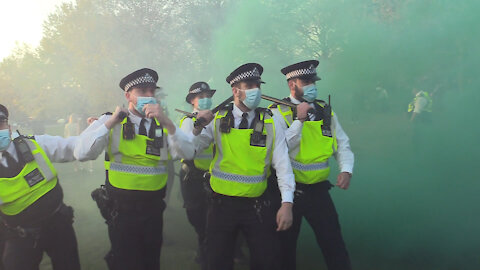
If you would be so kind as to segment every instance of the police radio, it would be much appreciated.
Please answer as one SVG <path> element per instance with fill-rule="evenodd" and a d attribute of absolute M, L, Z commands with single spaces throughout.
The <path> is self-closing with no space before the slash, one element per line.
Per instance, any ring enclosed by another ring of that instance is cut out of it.
<path fill-rule="evenodd" d="M 265 113 L 272 115 L 271 111 L 268 109 L 264 109 L 263 112 L 263 116 L 262 120 L 258 119 L 254 124 L 253 132 L 250 139 L 250 144 L 251 146 L 264 147 L 266 146 L 266 139 L 267 135 L 264 135 L 263 132 L 264 125 Z M 260 114 L 257 115 L 260 117 Z"/>
<path fill-rule="evenodd" d="M 328 97 L 328 104 L 324 106 L 323 113 L 323 124 L 321 128 L 322 130 L 322 134 L 323 136 L 332 137 L 331 124 L 331 111 L 330 98 L 330 94 Z"/>
<path fill-rule="evenodd" d="M 19 134 L 19 137 L 15 138 L 13 141 L 15 147 L 20 158 L 24 163 L 28 163 L 32 161 L 34 161 L 34 157 L 32 153 L 30 148 L 25 140 L 25 138 L 17 129 L 17 133 Z"/>
<path fill-rule="evenodd" d="M 135 137 L 135 129 L 134 124 L 127 120 L 127 122 L 122 125 L 123 133 L 123 139 L 128 140 L 133 140 Z"/>

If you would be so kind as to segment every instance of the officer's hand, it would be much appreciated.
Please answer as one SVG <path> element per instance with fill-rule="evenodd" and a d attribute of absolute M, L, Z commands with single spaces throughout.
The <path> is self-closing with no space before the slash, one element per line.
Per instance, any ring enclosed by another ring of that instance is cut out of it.
<path fill-rule="evenodd" d="M 174 135 L 176 131 L 176 128 L 172 121 L 170 120 L 164 112 L 163 108 L 158 104 L 148 104 L 144 105 L 143 110 L 145 113 L 146 118 L 154 118 L 158 120 L 168 131 L 170 135 Z"/>
<path fill-rule="evenodd" d="M 286 230 L 290 228 L 293 222 L 293 218 L 292 209 L 293 204 L 292 203 L 284 202 L 280 208 L 277 213 L 276 222 L 277 220 L 277 231 L 282 231 Z"/>
<path fill-rule="evenodd" d="M 117 106 L 115 111 L 109 119 L 105 122 L 105 126 L 109 129 L 110 129 L 114 126 L 122 121 L 123 121 L 124 117 L 121 117 L 119 116 L 122 112 L 128 115 L 128 111 L 126 108 L 122 108 L 118 106 Z"/>
<path fill-rule="evenodd" d="M 162 118 L 166 117 L 164 113 L 163 112 L 163 108 L 158 104 L 148 104 L 144 105 L 143 109 L 146 118 L 155 118 L 161 122 Z"/>
<path fill-rule="evenodd" d="M 196 118 L 196 125 L 193 131 L 194 135 L 196 135 L 200 134 L 203 128 L 211 122 L 214 118 L 214 114 L 209 110 L 202 110 L 204 111 L 199 111 Z"/>
<path fill-rule="evenodd" d="M 346 172 L 341 172 L 338 176 L 336 186 L 337 186 L 343 189 L 348 189 L 350 183 L 351 175 L 350 173 Z"/>
<path fill-rule="evenodd" d="M 86 119 L 88 125 L 92 124 L 94 121 L 98 120 L 98 117 L 88 117 L 87 120 Z"/>
<path fill-rule="evenodd" d="M 302 123 L 307 117 L 308 115 L 307 111 L 311 109 L 310 105 L 308 103 L 304 102 L 303 102 L 299 104 L 298 104 L 296 108 L 297 112 L 297 117 Z"/>

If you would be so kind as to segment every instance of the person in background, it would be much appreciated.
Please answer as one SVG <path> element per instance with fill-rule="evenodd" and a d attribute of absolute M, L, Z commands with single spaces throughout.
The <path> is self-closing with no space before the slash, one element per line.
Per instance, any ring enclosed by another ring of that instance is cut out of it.
<path fill-rule="evenodd" d="M 64 138 L 57 136 L 42 135 L 13 137 L 8 123 L 9 115 L 6 106 L 0 105 L 0 216 L 3 223 L 3 236 L 5 240 L 3 255 L 3 265 L 5 270 L 38 270 L 44 251 L 49 255 L 54 270 L 76 270 L 80 268 L 76 237 L 73 227 L 73 207 L 66 206 L 63 201 L 63 192 L 59 182 L 59 177 L 52 162 L 67 162 L 76 160 L 73 154 L 77 137 Z"/>

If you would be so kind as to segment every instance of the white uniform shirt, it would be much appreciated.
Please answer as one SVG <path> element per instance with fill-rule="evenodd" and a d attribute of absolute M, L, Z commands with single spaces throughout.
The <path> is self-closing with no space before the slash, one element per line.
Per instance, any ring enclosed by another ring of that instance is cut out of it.
<path fill-rule="evenodd" d="M 76 159 L 83 161 L 96 159 L 105 149 L 108 145 L 109 130 L 105 125 L 105 123 L 112 115 L 102 115 L 99 119 L 95 121 L 80 134 L 77 145 L 74 152 Z M 188 136 L 180 129 L 176 127 L 176 131 L 174 135 L 169 134 L 167 137 L 168 143 L 168 150 L 173 159 L 178 159 L 182 158 L 187 159 L 192 159 L 194 154 L 194 148 L 192 142 L 192 136 Z M 128 117 L 134 125 L 135 133 L 138 134 L 139 130 L 139 126 L 142 118 L 137 116 L 130 112 Z M 146 131 L 148 131 L 152 122 L 152 119 L 146 119 L 145 124 Z"/>
<path fill-rule="evenodd" d="M 285 139 L 285 135 L 283 129 L 275 128 L 275 144 L 272 156 L 272 166 L 275 168 L 278 180 L 277 179 L 282 198 L 282 202 L 293 202 L 293 194 L 295 190 L 295 181 L 288 154 L 288 150 Z M 201 133 L 193 139 L 194 144 L 197 152 L 201 152 L 211 144 L 214 140 L 214 121 L 212 120 Z M 234 118 L 234 127 L 238 128 L 242 119 L 243 112 L 236 106 L 234 104 L 232 113 Z M 248 112 L 248 122 L 250 126 L 255 116 L 255 111 L 253 110 Z M 276 128 L 282 120 L 274 116 L 273 120 Z"/>
<path fill-rule="evenodd" d="M 335 113 L 332 119 L 332 131 L 335 130 L 336 134 L 337 144 L 338 148 L 334 155 L 335 158 L 339 164 L 339 168 L 341 172 L 353 173 L 354 159 L 354 155 L 351 150 L 349 142 L 349 138 L 342 128 Z M 300 146 L 300 142 L 301 140 L 303 123 L 299 120 L 294 120 L 289 128 L 278 111 L 278 109 L 272 109 L 273 113 L 278 117 L 282 119 L 280 126 L 285 130 L 285 135 L 287 142 L 288 148 L 291 150 L 296 148 Z M 301 102 L 290 95 L 291 102 L 295 104 L 300 104 Z M 315 115 L 310 115 L 312 121 Z M 310 106 L 314 108 L 313 102 Z"/>
<path fill-rule="evenodd" d="M 73 161 L 75 160 L 74 155 L 74 150 L 78 137 L 76 136 L 72 136 L 68 138 L 64 138 L 59 136 L 41 135 L 36 135 L 35 140 L 45 152 L 51 162 L 55 162 L 59 163 Z M 12 141 L 6 151 L 18 162 L 19 159 L 14 145 L 13 141 Z M 7 160 L 1 153 L 0 162 L 4 167 L 8 167 Z M 12 133 L 12 137 L 15 137 Z"/>
<path fill-rule="evenodd" d="M 181 127 L 180 127 L 184 133 L 188 135 L 192 134 L 192 131 L 194 127 L 194 122 L 192 118 L 186 117 L 183 121 Z M 199 111 L 195 109 L 194 109 L 192 113 L 196 113 Z"/>

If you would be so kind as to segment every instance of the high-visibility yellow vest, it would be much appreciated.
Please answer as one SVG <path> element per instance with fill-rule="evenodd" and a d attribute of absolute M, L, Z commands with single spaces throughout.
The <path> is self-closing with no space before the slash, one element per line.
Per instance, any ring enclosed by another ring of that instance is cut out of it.
<path fill-rule="evenodd" d="M 214 124 L 214 141 L 216 146 L 216 150 L 214 158 L 210 166 L 210 184 L 214 192 L 228 196 L 247 197 L 258 197 L 263 194 L 267 186 L 267 179 L 270 169 L 275 138 L 275 128 L 273 120 L 269 114 L 265 112 L 265 117 L 260 112 L 260 120 L 264 119 L 264 126 L 262 134 L 266 136 L 265 146 L 251 146 L 250 141 L 253 129 L 239 129 L 231 128 L 229 133 L 222 133 L 220 130 L 221 119 L 227 115 L 228 110 L 221 110 L 215 115 Z"/>
<path fill-rule="evenodd" d="M 162 149 L 152 148 L 154 140 L 147 136 L 136 134 L 132 140 L 125 140 L 123 137 L 123 130 L 122 126 L 128 121 L 126 117 L 121 123 L 116 125 L 110 130 L 108 147 L 107 151 L 109 160 L 105 162 L 105 167 L 108 172 L 108 178 L 111 185 L 117 188 L 129 190 L 154 191 L 164 188 L 166 184 L 168 175 L 167 169 L 167 162 L 170 158 L 167 141 L 168 131 L 164 128 L 162 137 L 163 145 Z M 159 153 L 152 154 L 152 150 L 156 150 Z M 147 146 L 150 151 L 147 151 Z"/>
<path fill-rule="evenodd" d="M 425 112 L 432 112 L 433 102 L 432 98 L 431 97 L 428 92 L 422 91 L 422 92 L 421 96 L 427 99 L 427 104 L 425 108 L 424 109 Z M 408 108 L 408 112 L 413 112 L 415 107 L 415 104 L 418 98 L 418 96 L 416 96 L 413 101 L 409 103 Z"/>
<path fill-rule="evenodd" d="M 34 157 L 34 160 L 25 164 L 23 168 L 17 176 L 10 178 L 0 178 L 0 211 L 6 215 L 15 215 L 21 212 L 55 187 L 58 181 L 57 176 L 57 172 L 46 154 L 34 139 L 25 139 L 25 141 L 29 147 Z"/>
<path fill-rule="evenodd" d="M 337 149 L 337 144 L 335 130 L 332 130 L 332 137 L 324 136 L 322 132 L 323 119 L 319 121 L 304 121 L 302 129 L 300 145 L 295 149 L 289 149 L 289 155 L 296 182 L 306 184 L 312 184 L 327 180 L 330 170 L 328 160 Z M 279 112 L 289 128 L 293 121 L 293 113 L 290 107 L 283 105 L 276 105 Z M 317 104 L 323 108 L 325 104 L 316 100 Z M 331 115 L 333 119 L 333 110 Z"/>
<path fill-rule="evenodd" d="M 204 171 L 208 170 L 213 159 L 213 144 L 212 144 L 201 153 L 195 155 L 194 162 L 195 167 L 199 169 Z M 187 117 L 187 115 L 180 120 L 180 127 L 182 126 L 183 122 Z M 194 121 L 197 119 L 193 116 L 192 120 Z"/>

